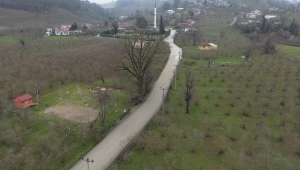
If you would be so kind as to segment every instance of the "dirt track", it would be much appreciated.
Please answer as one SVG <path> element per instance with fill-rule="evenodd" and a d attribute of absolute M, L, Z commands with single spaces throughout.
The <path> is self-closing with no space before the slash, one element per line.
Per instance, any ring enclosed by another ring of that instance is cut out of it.
<path fill-rule="evenodd" d="M 46 114 L 52 114 L 61 118 L 77 122 L 83 123 L 87 123 L 91 121 L 96 119 L 98 112 L 98 111 L 91 108 L 85 107 L 81 107 L 69 105 L 65 106 L 55 106 L 48 108 L 43 112 Z"/>

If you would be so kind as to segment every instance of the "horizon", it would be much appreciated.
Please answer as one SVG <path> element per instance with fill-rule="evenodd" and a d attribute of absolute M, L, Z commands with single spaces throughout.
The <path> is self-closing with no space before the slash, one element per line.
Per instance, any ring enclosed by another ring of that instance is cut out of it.
<path fill-rule="evenodd" d="M 91 3 L 104 4 L 112 2 L 115 2 L 117 0 L 89 0 Z"/>

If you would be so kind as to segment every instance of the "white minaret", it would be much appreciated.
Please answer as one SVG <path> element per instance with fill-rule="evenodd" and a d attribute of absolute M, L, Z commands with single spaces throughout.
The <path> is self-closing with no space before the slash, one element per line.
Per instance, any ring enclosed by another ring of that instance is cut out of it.
<path fill-rule="evenodd" d="M 156 15 L 157 17 L 156 8 L 156 0 L 155 2 L 154 15 L 154 29 L 156 29 L 157 28 L 156 23 Z"/>

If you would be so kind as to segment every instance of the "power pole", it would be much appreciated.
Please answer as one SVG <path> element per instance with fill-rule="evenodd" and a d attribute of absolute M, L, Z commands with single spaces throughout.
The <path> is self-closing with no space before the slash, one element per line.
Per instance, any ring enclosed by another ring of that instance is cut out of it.
<path fill-rule="evenodd" d="M 88 168 L 87 170 L 91 170 L 89 169 L 89 165 L 90 161 L 92 163 L 94 163 L 94 160 L 89 160 L 89 158 L 85 159 L 82 157 L 81 159 L 86 162 L 87 162 Z"/>
<path fill-rule="evenodd" d="M 167 88 L 164 88 L 160 87 L 161 90 L 163 90 L 163 96 L 162 100 L 163 98 L 163 102 L 162 111 L 164 115 L 164 107 L 165 103 L 164 105 L 165 101 L 165 90 L 167 90 Z"/>

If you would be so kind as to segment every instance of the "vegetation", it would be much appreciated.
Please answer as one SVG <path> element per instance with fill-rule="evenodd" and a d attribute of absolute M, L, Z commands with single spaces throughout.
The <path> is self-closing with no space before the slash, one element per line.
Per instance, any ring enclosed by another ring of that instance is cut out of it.
<path fill-rule="evenodd" d="M 117 68 L 120 72 L 122 70 L 127 72 L 134 77 L 137 87 L 137 91 L 139 96 L 138 98 L 139 102 L 143 101 L 145 96 L 149 91 L 149 85 L 153 82 L 155 75 L 154 64 L 153 62 L 160 56 L 156 55 L 163 49 L 162 43 L 162 39 L 160 39 L 155 42 L 150 41 L 152 37 L 148 35 L 146 35 L 139 33 L 141 34 L 136 34 L 131 37 L 125 37 L 124 45 L 124 49 L 126 54 Z"/>
<path fill-rule="evenodd" d="M 298 136 L 298 127 L 299 121 L 297 121 L 299 105 L 298 90 L 298 67 L 299 59 L 290 58 L 291 55 L 256 55 L 246 64 L 238 57 L 235 61 L 230 57 L 214 57 L 215 64 L 208 67 L 209 60 L 202 57 L 195 59 L 185 57 L 181 63 L 181 70 L 186 67 L 192 69 L 197 76 L 194 87 L 197 89 L 191 102 L 190 114 L 185 114 L 184 98 L 185 74 L 181 71 L 177 85 L 177 90 L 171 90 L 168 95 L 164 116 L 159 115 L 153 120 L 149 130 L 134 142 L 135 147 L 122 156 L 122 160 L 113 169 L 167 169 L 171 167 L 175 169 L 238 169 L 247 167 L 247 169 L 280 169 L 285 168 L 294 169 L 299 167 L 298 156 L 299 143 Z"/>
<path fill-rule="evenodd" d="M 134 103 L 130 100 L 135 96 L 135 87 L 132 82 L 130 77 L 123 73 L 113 71 L 125 52 L 121 48 L 114 50 L 116 45 L 123 46 L 119 40 L 111 39 L 59 37 L 47 37 L 43 38 L 38 41 L 30 41 L 24 38 L 25 45 L 22 45 L 19 41 L 11 42 L 13 38 L 7 37 L 8 41 L 4 40 L 0 47 L 3 52 L 0 56 L 1 60 L 0 93 L 0 109 L 1 123 L 0 149 L 2 154 L 0 156 L 0 169 L 68 169 L 85 153 L 101 140 L 102 136 L 123 114 L 123 110 L 128 108 Z M 80 108 L 90 108 L 99 111 L 101 117 L 96 121 L 91 121 L 91 123 L 80 123 L 62 119 L 50 114 L 45 114 L 44 110 L 54 106 L 72 106 Z M 33 101 L 36 102 L 36 93 L 39 94 L 39 106 L 28 109 L 16 109 L 12 99 L 27 92 L 34 96 Z M 106 87 L 108 91 L 107 93 L 110 97 L 106 101 L 106 105 L 104 109 L 97 99 L 88 97 L 88 90 L 92 87 L 94 91 L 98 87 Z M 164 62 L 168 51 L 161 51 L 161 58 L 156 58 L 153 62 L 159 67 L 163 67 L 159 64 Z M 118 103 L 116 109 L 113 103 L 115 99 L 113 91 L 109 91 L 109 89 L 117 90 Z M 77 92 L 79 86 L 83 92 L 81 97 Z M 105 111 L 105 119 L 102 117 Z M 60 83 L 61 88 L 58 87 Z"/>
<path fill-rule="evenodd" d="M 299 79 L 299 48 L 282 45 L 276 45 L 274 40 L 275 36 L 268 31 L 264 32 L 254 31 L 249 34 L 244 34 L 236 28 L 227 26 L 233 18 L 232 14 L 227 12 L 219 13 L 217 9 L 216 15 L 194 16 L 197 24 L 196 28 L 199 32 L 194 31 L 188 32 L 179 31 L 174 41 L 183 49 L 183 58 L 180 62 L 177 79 L 177 89 L 173 84 L 166 99 L 165 114 L 160 114 L 155 117 L 147 130 L 140 137 L 133 141 L 133 148 L 121 155 L 121 159 L 110 168 L 114 169 L 296 169 L 300 166 L 299 161 L 299 120 L 297 122 L 300 99 L 298 83 Z M 218 45 L 218 50 L 212 51 L 199 51 L 195 45 L 203 42 L 211 42 Z M 192 93 L 187 93 L 187 87 L 192 87 Z M 190 75 L 195 75 L 193 80 Z M 190 103 L 186 102 L 189 97 Z M 186 70 L 191 70 L 191 74 Z"/>

